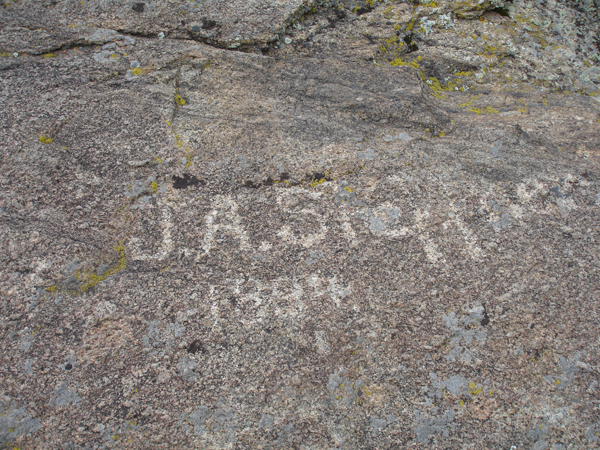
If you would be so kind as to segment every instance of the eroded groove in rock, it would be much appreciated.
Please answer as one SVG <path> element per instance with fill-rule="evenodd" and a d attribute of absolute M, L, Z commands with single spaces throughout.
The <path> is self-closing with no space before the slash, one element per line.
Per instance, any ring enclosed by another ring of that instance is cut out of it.
<path fill-rule="evenodd" d="M 4 5 L 0 26 L 5 30 L 16 27 L 40 31 L 29 34 L 29 47 L 34 48 L 48 45 L 42 41 L 48 39 L 66 43 L 79 33 L 84 32 L 87 26 L 119 30 L 126 34 L 146 36 L 195 39 L 221 47 L 235 49 L 245 45 L 263 45 L 273 41 L 289 22 L 317 3 L 311 0 L 296 0 L 272 3 L 259 0 L 242 1 L 202 0 L 187 1 L 175 0 L 156 2 L 119 3 L 100 1 L 91 1 L 80 3 L 61 0 L 52 3 L 24 0 Z M 14 34 L 11 40 L 4 41 L 2 46 L 14 48 L 18 43 Z M 32 51 L 25 46 L 19 51 Z"/>

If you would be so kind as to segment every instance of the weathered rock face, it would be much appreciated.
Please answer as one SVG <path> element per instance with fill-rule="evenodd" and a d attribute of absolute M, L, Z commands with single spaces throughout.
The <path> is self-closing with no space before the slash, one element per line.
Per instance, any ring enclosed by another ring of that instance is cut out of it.
<path fill-rule="evenodd" d="M 300 16 L 311 9 L 311 3 L 300 0 L 252 0 L 240 1 L 212 0 L 174 0 L 142 2 L 99 0 L 20 1 L 16 2 L 9 0 L 5 5 L 4 13 L 0 21 L 6 31 L 17 34 L 21 39 L 11 45 L 26 50 L 18 45 L 30 45 L 34 51 L 53 45 L 58 47 L 75 45 L 86 28 L 103 28 L 122 31 L 131 34 L 157 37 L 161 33 L 171 38 L 186 38 L 200 40 L 230 48 L 238 48 L 244 45 L 263 45 L 276 39 L 293 17 Z"/>
<path fill-rule="evenodd" d="M 343 1 L 42 2 L 5 0 L 0 15 L 0 124 L 0 310 L 0 443 L 23 448 L 506 448 L 597 448 L 599 440 L 599 238 L 600 228 L 598 11 L 594 2 L 463 1 L 409 2 Z"/>

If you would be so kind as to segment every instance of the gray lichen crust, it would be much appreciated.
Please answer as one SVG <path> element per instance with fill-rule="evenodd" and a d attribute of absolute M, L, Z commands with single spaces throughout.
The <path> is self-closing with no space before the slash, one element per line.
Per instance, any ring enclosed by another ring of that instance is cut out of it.
<path fill-rule="evenodd" d="M 464 0 L 406 1 L 348 0 L 36 1 L 3 0 L 0 13 L 0 445 L 17 449 L 187 448 L 399 449 L 594 449 L 600 443 L 600 316 L 600 197 L 598 9 L 593 1 Z"/>

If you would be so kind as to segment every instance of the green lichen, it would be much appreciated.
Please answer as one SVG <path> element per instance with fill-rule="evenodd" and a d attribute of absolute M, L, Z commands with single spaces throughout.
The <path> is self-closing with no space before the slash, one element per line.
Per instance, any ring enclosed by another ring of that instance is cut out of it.
<path fill-rule="evenodd" d="M 403 60 L 402 57 L 399 57 L 389 63 L 392 66 L 407 66 L 415 68 L 419 69 L 418 68 L 420 67 L 417 61 L 412 61 L 408 62 Z"/>
<path fill-rule="evenodd" d="M 53 142 L 53 138 L 52 138 L 45 136 L 41 135 L 39 139 L 40 141 L 41 142 L 45 144 L 49 144 Z"/>
<path fill-rule="evenodd" d="M 459 87 L 454 81 L 450 81 L 443 86 L 436 77 L 431 77 L 427 78 L 424 71 L 421 71 L 420 74 L 422 80 L 430 87 L 432 95 L 440 99 L 446 99 L 446 96 L 441 93 L 445 91 L 449 92 L 456 91 L 464 91 L 465 89 L 461 86 Z"/>
<path fill-rule="evenodd" d="M 73 292 L 77 294 L 85 292 L 95 286 L 102 281 L 126 268 L 127 261 L 125 253 L 125 247 L 121 244 L 112 247 L 115 251 L 120 253 L 121 256 L 116 265 L 108 269 L 99 275 L 92 273 L 88 270 L 81 273 L 77 272 L 74 277 L 83 283 L 77 292 Z"/>
<path fill-rule="evenodd" d="M 476 95 L 465 102 L 456 106 L 461 109 L 466 108 L 465 110 L 476 114 L 496 114 L 500 112 L 491 106 L 487 106 L 483 109 L 478 107 L 472 106 L 473 102 L 479 99 L 480 95 Z"/>
<path fill-rule="evenodd" d="M 174 132 L 172 124 L 169 120 L 165 120 L 168 127 L 168 134 L 172 134 L 175 138 L 175 142 L 178 149 L 183 147 L 186 154 L 185 159 L 186 157 L 186 168 L 189 168 L 193 164 L 192 159 L 192 151 L 185 147 L 184 146 L 182 140 L 180 136 Z M 156 158 L 156 162 L 159 164 L 163 162 L 160 158 Z M 184 105 L 186 100 L 181 99 Z M 177 102 L 178 94 L 175 97 Z"/>
<path fill-rule="evenodd" d="M 482 393 L 483 389 L 484 388 L 477 388 L 475 382 L 471 381 L 468 387 L 469 387 L 469 393 L 472 395 L 478 395 Z"/>
<path fill-rule="evenodd" d="M 517 108 L 517 112 L 518 111 L 524 114 L 529 114 L 529 109 L 527 105 L 526 105 L 524 101 L 520 100 L 518 101 L 524 105 L 524 107 L 522 108 Z"/>
<path fill-rule="evenodd" d="M 483 112 L 482 110 L 478 108 L 473 107 L 468 109 L 467 110 L 467 111 L 472 112 L 476 114 L 482 114 Z"/>

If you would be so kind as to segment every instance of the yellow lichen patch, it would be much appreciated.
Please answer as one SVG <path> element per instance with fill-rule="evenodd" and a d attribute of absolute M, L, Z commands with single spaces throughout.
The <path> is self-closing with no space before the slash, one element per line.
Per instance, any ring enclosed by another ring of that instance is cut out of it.
<path fill-rule="evenodd" d="M 349 192 L 353 192 L 355 190 L 350 188 L 350 187 L 347 186 L 343 189 Z"/>
<path fill-rule="evenodd" d="M 463 103 L 459 105 L 458 106 L 457 104 L 458 108 L 463 108 L 470 107 L 465 110 L 476 114 L 496 114 L 500 112 L 494 108 L 490 106 L 485 107 L 485 109 L 481 109 L 473 106 L 471 106 L 474 101 L 479 98 L 479 95 L 478 95 Z"/>
<path fill-rule="evenodd" d="M 79 290 L 74 293 L 81 293 L 86 291 L 95 286 L 102 281 L 126 268 L 126 264 L 127 262 L 125 254 L 125 247 L 120 244 L 113 247 L 115 251 L 120 253 L 121 256 L 116 265 L 110 268 L 100 275 L 94 274 L 87 271 L 82 274 L 76 273 L 76 278 L 81 280 L 83 284 Z"/>
<path fill-rule="evenodd" d="M 313 180 L 310 184 L 311 187 L 314 187 L 320 184 L 322 184 L 326 181 L 328 181 L 324 178 L 323 178 L 319 180 Z"/>
<path fill-rule="evenodd" d="M 48 58 L 55 57 L 58 55 L 54 53 L 46 53 L 48 54 L 44 54 L 43 57 Z"/>
<path fill-rule="evenodd" d="M 156 193 L 158 188 L 158 183 L 155 181 L 153 181 L 151 186 L 152 190 L 152 193 Z"/>
<path fill-rule="evenodd" d="M 45 144 L 49 144 L 53 142 L 53 138 L 52 138 L 45 136 L 40 136 L 39 141 Z"/>
<path fill-rule="evenodd" d="M 175 96 L 175 102 L 180 106 L 184 106 L 186 103 L 186 101 L 178 94 L 176 95 Z"/>
<path fill-rule="evenodd" d="M 186 153 L 186 168 L 190 167 L 193 164 L 192 159 L 192 151 L 185 147 L 184 146 L 182 140 L 180 136 L 174 132 L 172 124 L 170 121 L 165 119 L 165 121 L 168 127 L 168 134 L 172 134 L 175 139 L 175 143 L 178 148 L 182 148 L 183 147 Z M 175 99 L 178 104 L 185 104 L 185 100 L 183 100 L 179 95 L 175 95 Z M 155 161 L 158 165 L 162 163 L 162 159 L 157 157 Z M 179 103 L 178 100 L 179 99 L 184 103 Z"/>
<path fill-rule="evenodd" d="M 547 98 L 543 98 L 542 101 L 542 103 L 546 106 L 548 106 L 548 103 Z"/>
<path fill-rule="evenodd" d="M 467 111 L 472 112 L 478 114 L 482 114 L 483 112 L 482 110 L 478 108 L 473 107 L 468 109 L 467 110 Z"/>
<path fill-rule="evenodd" d="M 518 111 L 524 114 L 528 114 L 529 112 L 527 105 L 521 100 L 519 100 L 524 106 L 524 108 L 517 108 L 517 112 Z"/>
<path fill-rule="evenodd" d="M 138 76 L 142 74 L 142 69 L 138 67 L 139 68 L 136 68 L 132 69 L 132 74 L 136 76 Z"/>
<path fill-rule="evenodd" d="M 415 68 L 419 68 L 420 67 L 417 61 L 408 62 L 404 61 L 401 57 L 399 57 L 389 63 L 392 66 L 407 66 Z"/>
<path fill-rule="evenodd" d="M 180 138 L 178 134 L 175 134 L 176 142 L 177 147 L 181 147 L 182 145 L 181 139 Z"/>
<path fill-rule="evenodd" d="M 45 290 L 51 292 L 55 292 L 57 289 L 57 287 L 55 286 L 49 286 L 51 287 L 46 287 Z"/>
<path fill-rule="evenodd" d="M 442 86 L 437 78 L 432 77 L 425 79 L 425 74 L 422 70 L 420 73 L 421 77 L 424 81 L 431 89 L 433 95 L 438 98 L 443 99 L 447 98 L 440 92 L 445 91 L 452 91 L 457 87 L 453 81 L 448 82 L 445 86 Z"/>
<path fill-rule="evenodd" d="M 475 382 L 471 381 L 469 384 L 469 393 L 472 395 L 478 395 L 482 393 L 483 389 L 484 388 L 477 388 Z"/>
<path fill-rule="evenodd" d="M 444 100 L 446 97 L 442 94 L 435 90 L 432 90 L 431 94 L 437 98 Z"/>
<path fill-rule="evenodd" d="M 463 407 L 465 404 L 464 400 L 460 400 L 459 405 L 461 407 Z"/>
<path fill-rule="evenodd" d="M 557 386 L 561 384 L 561 380 L 559 379 L 558 378 L 555 382 L 555 386 L 556 384 Z"/>
<path fill-rule="evenodd" d="M 480 95 L 476 95 L 478 96 L 473 97 L 469 100 L 461 104 L 457 105 L 458 108 L 463 108 L 471 106 L 472 103 L 480 97 Z"/>

